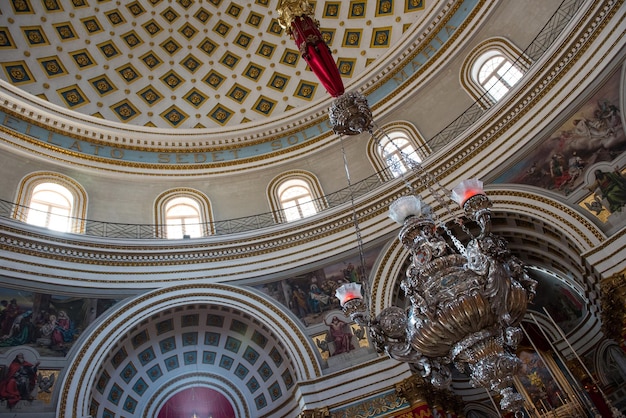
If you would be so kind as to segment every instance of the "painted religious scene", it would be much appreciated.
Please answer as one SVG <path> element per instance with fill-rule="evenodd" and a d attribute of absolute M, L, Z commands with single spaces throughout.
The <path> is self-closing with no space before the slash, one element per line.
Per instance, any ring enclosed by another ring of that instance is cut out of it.
<path fill-rule="evenodd" d="M 280 302 L 298 317 L 307 328 L 324 322 L 326 314 L 330 311 L 341 309 L 338 300 L 335 296 L 335 290 L 345 283 L 354 282 L 361 282 L 360 277 L 364 274 L 363 270 L 370 271 L 381 249 L 376 249 L 364 254 L 365 265 L 362 266 L 358 256 L 343 260 L 333 264 L 286 279 L 254 286 L 259 290 Z"/>
<path fill-rule="evenodd" d="M 356 256 L 286 279 L 254 286 L 259 290 L 280 302 L 300 320 L 313 340 L 326 367 L 347 367 L 350 363 L 350 358 L 361 355 L 369 355 L 374 352 L 367 335 L 366 329 L 354 323 L 343 314 L 338 300 L 335 295 L 335 290 L 345 283 L 362 281 L 359 277 L 370 272 L 380 252 L 379 247 L 364 254 L 364 263 Z"/>
<path fill-rule="evenodd" d="M 596 94 L 592 97 L 550 136 L 542 142 L 533 147 L 527 155 L 507 172 L 494 181 L 497 183 L 512 183 L 529 185 L 549 190 L 564 197 L 582 195 L 581 208 L 604 224 L 611 216 L 620 218 L 626 204 L 626 142 L 620 98 L 621 85 L 620 72 L 616 72 Z"/>
<path fill-rule="evenodd" d="M 543 360 L 548 354 L 543 353 L 544 358 L 537 352 L 531 349 L 520 349 L 517 353 L 522 365 L 518 378 L 521 384 L 519 388 L 525 392 L 526 398 L 532 403 L 530 407 L 535 414 L 548 414 L 555 411 L 566 404 L 566 400 L 570 395 L 568 390 L 569 386 L 565 381 L 559 382 L 554 378 L 557 372 L 557 367 L 552 359 L 545 358 L 550 361 L 551 371 Z M 567 388 L 562 387 L 566 384 Z"/>
<path fill-rule="evenodd" d="M 21 291 L 0 287 L 0 406 L 13 410 L 19 409 L 24 405 L 20 402 L 25 400 L 30 407 L 35 402 L 49 403 L 55 380 L 58 376 L 60 370 L 44 370 L 39 367 L 39 359 L 43 357 L 52 358 L 61 358 L 65 357 L 83 331 L 101 314 L 117 302 L 113 300 L 80 298 Z"/>
<path fill-rule="evenodd" d="M 67 297 L 55 295 L 17 291 L 10 289 L 0 289 L 0 354 L 6 353 L 10 347 L 25 346 L 34 348 L 41 357 L 56 357 L 65 356 L 81 332 L 101 314 L 116 302 L 112 300 Z"/>

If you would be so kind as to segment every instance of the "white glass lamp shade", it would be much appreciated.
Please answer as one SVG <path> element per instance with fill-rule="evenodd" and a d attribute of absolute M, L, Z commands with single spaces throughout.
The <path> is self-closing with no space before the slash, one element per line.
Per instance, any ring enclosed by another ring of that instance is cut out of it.
<path fill-rule="evenodd" d="M 389 208 L 389 217 L 399 224 L 403 224 L 406 219 L 412 216 L 418 216 L 427 215 L 430 210 L 429 206 L 421 200 L 419 196 L 411 195 L 403 196 L 394 201 Z"/>
<path fill-rule="evenodd" d="M 466 201 L 472 197 L 480 194 L 484 195 L 483 186 L 483 182 L 478 179 L 467 179 L 458 184 L 451 192 L 451 198 L 456 202 L 462 207 Z"/>
<path fill-rule="evenodd" d="M 349 301 L 355 299 L 362 299 L 363 297 L 361 293 L 361 283 L 347 283 L 336 289 L 335 295 L 339 300 L 342 307 Z"/>

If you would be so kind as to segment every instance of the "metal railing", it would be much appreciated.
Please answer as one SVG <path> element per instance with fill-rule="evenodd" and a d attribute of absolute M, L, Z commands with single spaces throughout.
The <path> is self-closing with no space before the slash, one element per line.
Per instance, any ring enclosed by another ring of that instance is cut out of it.
<path fill-rule="evenodd" d="M 164 226 L 153 224 L 140 224 L 109 222 L 75 217 L 60 217 L 55 214 L 56 218 L 68 219 L 70 225 L 78 226 L 76 232 L 84 235 L 120 239 L 152 239 L 164 236 Z M 285 219 L 284 213 L 280 211 L 275 211 L 244 217 L 199 224 L 200 230 L 207 231 L 213 231 L 212 235 L 226 235 L 260 229 L 276 225 L 281 219 Z M 325 210 L 342 205 L 375 190 L 383 184 L 382 178 L 391 178 L 390 174 L 385 172 L 375 174 L 359 182 L 314 201 L 317 207 Z M 0 217 L 26 221 L 30 211 L 41 211 L 37 209 L 0 199 Z"/>
<path fill-rule="evenodd" d="M 527 60 L 523 57 L 528 57 L 533 63 L 538 61 L 538 60 L 561 33 L 579 9 L 584 0 L 564 0 L 558 8 L 531 43 L 523 52 L 522 56 L 518 57 L 514 63 Z M 442 130 L 426 142 L 433 151 L 440 149 L 455 138 L 459 136 L 480 118 L 488 109 L 484 105 L 486 98 L 489 93 L 485 93 L 469 107 L 465 111 Z"/>

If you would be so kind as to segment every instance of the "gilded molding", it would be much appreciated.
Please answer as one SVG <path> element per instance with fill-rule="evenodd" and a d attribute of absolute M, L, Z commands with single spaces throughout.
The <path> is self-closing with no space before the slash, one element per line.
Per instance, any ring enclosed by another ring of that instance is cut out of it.
<path fill-rule="evenodd" d="M 600 299 L 602 326 L 602 331 L 608 338 L 612 339 L 623 346 L 626 335 L 625 331 L 626 317 L 626 270 L 622 271 L 600 281 L 600 286 L 601 292 Z"/>

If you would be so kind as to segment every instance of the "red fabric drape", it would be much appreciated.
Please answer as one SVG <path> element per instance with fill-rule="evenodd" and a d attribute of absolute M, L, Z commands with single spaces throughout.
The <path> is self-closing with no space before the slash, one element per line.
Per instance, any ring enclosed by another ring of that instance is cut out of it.
<path fill-rule="evenodd" d="M 589 395 L 589 396 L 601 415 L 601 416 L 606 417 L 611 417 L 612 415 L 610 408 L 606 403 L 602 395 L 598 389 L 595 385 L 587 384 L 589 385 L 585 385 L 585 389 Z"/>
<path fill-rule="evenodd" d="M 292 36 L 304 59 L 322 84 L 331 96 L 338 97 L 342 95 L 345 91 L 339 71 L 329 48 L 323 40 L 320 32 L 314 21 L 310 17 L 306 16 L 300 16 L 293 20 L 291 24 Z"/>

